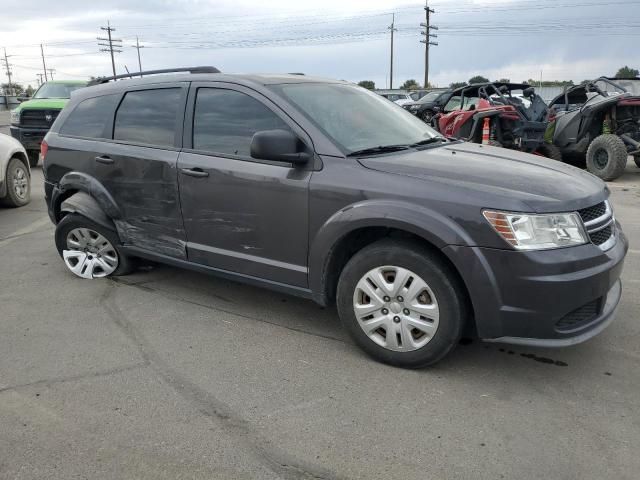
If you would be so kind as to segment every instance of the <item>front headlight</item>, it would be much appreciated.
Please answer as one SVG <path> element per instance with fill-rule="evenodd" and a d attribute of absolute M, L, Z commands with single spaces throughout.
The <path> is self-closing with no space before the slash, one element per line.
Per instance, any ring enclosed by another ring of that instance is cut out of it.
<path fill-rule="evenodd" d="M 581 219 L 577 213 L 535 214 L 527 214 L 491 211 L 484 211 L 483 215 L 501 237 L 516 249 L 523 250 L 539 250 L 587 244 L 589 240 L 583 227 Z"/>
<path fill-rule="evenodd" d="M 416 111 L 419 110 L 419 106 L 418 105 L 414 105 L 410 107 L 411 112 L 412 111 Z"/>
<path fill-rule="evenodd" d="M 20 121 L 20 111 L 17 109 L 15 109 L 10 112 L 10 123 L 15 125 L 19 125 Z"/>

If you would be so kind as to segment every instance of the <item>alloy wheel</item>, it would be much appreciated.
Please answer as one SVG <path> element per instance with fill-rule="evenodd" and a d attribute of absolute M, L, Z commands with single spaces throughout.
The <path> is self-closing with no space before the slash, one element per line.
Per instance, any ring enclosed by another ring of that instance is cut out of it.
<path fill-rule="evenodd" d="M 73 273 L 82 278 L 89 279 L 106 277 L 115 271 L 118 266 L 118 255 L 115 249 L 108 239 L 96 231 L 86 228 L 76 228 L 67 233 L 66 244 L 66 248 L 63 252 L 63 258 L 67 266 Z"/>
<path fill-rule="evenodd" d="M 27 173 L 24 167 L 19 166 L 14 169 L 12 177 L 12 186 L 15 193 L 17 197 L 21 200 L 26 200 L 28 194 L 29 184 L 29 178 Z"/>
<path fill-rule="evenodd" d="M 404 352 L 418 350 L 427 344 L 435 335 L 439 322 L 439 306 L 433 291 L 422 278 L 410 270 L 395 266 L 383 266 L 371 270 L 362 277 L 356 286 L 353 298 L 353 308 L 358 323 L 367 336 L 375 343 L 389 350 Z"/>

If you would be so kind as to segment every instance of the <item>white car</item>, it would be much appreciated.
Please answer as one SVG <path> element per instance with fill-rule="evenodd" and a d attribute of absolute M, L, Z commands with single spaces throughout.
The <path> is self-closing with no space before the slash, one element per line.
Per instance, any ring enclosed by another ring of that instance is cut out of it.
<path fill-rule="evenodd" d="M 10 136 L 0 133 L 0 201 L 4 204 L 11 207 L 19 207 L 28 204 L 30 200 L 31 186 L 31 173 L 27 154 L 23 146 L 15 139 Z"/>

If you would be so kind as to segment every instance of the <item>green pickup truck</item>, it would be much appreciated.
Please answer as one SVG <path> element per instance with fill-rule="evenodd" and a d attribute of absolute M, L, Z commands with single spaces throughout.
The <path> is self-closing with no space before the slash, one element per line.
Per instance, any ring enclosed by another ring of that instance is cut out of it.
<path fill-rule="evenodd" d="M 10 131 L 12 136 L 18 140 L 27 151 L 30 165 L 35 167 L 39 160 L 40 143 L 57 117 L 68 101 L 72 91 L 87 86 L 87 81 L 72 81 L 62 80 L 60 81 L 49 81 L 40 86 L 31 99 L 23 102 L 15 109 L 11 111 Z"/>

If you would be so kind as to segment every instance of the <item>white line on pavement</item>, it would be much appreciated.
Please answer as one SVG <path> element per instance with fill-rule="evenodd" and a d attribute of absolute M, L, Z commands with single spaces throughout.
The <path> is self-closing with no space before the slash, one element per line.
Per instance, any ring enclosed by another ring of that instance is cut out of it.
<path fill-rule="evenodd" d="M 18 239 L 22 236 L 26 234 L 33 233 L 41 227 L 49 223 L 50 223 L 50 219 L 46 216 L 35 221 L 23 228 L 16 231 L 10 236 L 0 241 L 0 248 L 7 245 Z"/>

